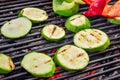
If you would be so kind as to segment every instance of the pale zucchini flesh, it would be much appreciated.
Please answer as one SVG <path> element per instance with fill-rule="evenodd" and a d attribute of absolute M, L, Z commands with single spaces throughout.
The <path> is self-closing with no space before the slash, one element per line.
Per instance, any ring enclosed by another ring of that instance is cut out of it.
<path fill-rule="evenodd" d="M 59 26 L 51 24 L 47 25 L 42 29 L 41 35 L 46 39 L 52 41 L 58 41 L 64 38 L 65 34 L 65 33 L 64 29 L 59 27 Z"/>
<path fill-rule="evenodd" d="M 14 19 L 5 23 L 1 28 L 1 34 L 6 37 L 11 39 L 15 39 L 23 37 L 28 34 L 31 29 L 32 25 L 32 23 L 26 18 L 22 17 L 20 18 Z"/>
<path fill-rule="evenodd" d="M 18 16 L 21 17 L 21 16 L 24 17 L 28 18 L 30 20 L 34 23 L 38 23 L 44 21 L 48 19 L 48 15 L 46 11 L 41 9 L 32 7 L 27 7 L 29 8 L 25 8 L 21 10 Z"/>
<path fill-rule="evenodd" d="M 51 57 L 49 57 L 49 56 L 42 53 L 34 52 L 30 52 L 32 53 L 27 53 L 29 54 L 25 55 L 21 63 L 21 66 L 27 71 L 31 74 L 36 77 L 49 77 L 53 75 L 55 71 L 55 65 Z"/>
<path fill-rule="evenodd" d="M 13 63 L 12 59 L 8 56 L 4 54 L 0 53 L 0 74 L 7 74 L 14 70 L 15 69 L 15 65 Z"/>
<path fill-rule="evenodd" d="M 77 32 L 81 30 L 90 28 L 91 24 L 88 18 L 83 15 L 79 14 L 75 14 L 77 15 L 74 15 L 66 20 L 65 25 L 65 26 L 68 30 L 73 32 Z"/>
<path fill-rule="evenodd" d="M 72 45 L 66 45 L 64 46 L 59 49 L 58 50 L 55 55 L 54 58 L 55 62 L 62 68 L 65 70 L 69 71 L 82 70 L 83 69 L 88 65 L 89 61 L 89 57 L 86 51 L 82 49 Z"/>
<path fill-rule="evenodd" d="M 79 31 L 79 32 L 75 34 L 73 41 L 75 45 L 86 50 L 90 52 L 94 52 L 101 51 L 105 50 L 110 44 L 110 40 L 108 36 L 107 37 L 107 33 L 106 35 L 103 31 L 96 29 L 84 29 L 86 30 Z"/>

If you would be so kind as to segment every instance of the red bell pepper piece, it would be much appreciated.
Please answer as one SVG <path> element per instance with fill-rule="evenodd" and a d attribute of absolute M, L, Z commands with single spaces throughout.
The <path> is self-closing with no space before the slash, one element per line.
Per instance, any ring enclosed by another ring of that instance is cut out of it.
<path fill-rule="evenodd" d="M 88 10 L 82 13 L 85 15 L 88 16 L 94 16 L 101 15 L 103 11 L 103 10 L 106 5 L 110 0 L 95 0 L 90 6 Z"/>
<path fill-rule="evenodd" d="M 83 0 L 85 3 L 90 5 L 91 4 L 96 0 Z"/>
<path fill-rule="evenodd" d="M 113 5 L 108 13 L 108 17 L 112 18 L 116 17 L 120 17 L 120 0 L 118 1 Z"/>
<path fill-rule="evenodd" d="M 108 17 L 108 13 L 110 10 L 112 6 L 113 5 L 106 5 L 102 13 L 102 16 Z"/>

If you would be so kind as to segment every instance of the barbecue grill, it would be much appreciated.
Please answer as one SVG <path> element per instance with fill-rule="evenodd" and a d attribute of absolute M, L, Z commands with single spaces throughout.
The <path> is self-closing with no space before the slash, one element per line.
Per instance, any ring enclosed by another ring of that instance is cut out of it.
<path fill-rule="evenodd" d="M 0 0 L 0 26 L 2 26 L 5 22 L 18 17 L 17 16 L 17 15 L 19 11 L 23 8 L 27 6 L 31 6 L 40 8 L 46 10 L 49 15 L 49 19 L 46 21 L 39 24 L 37 24 L 33 25 L 31 32 L 25 37 L 17 40 L 12 40 L 4 38 L 0 33 L 0 52 L 4 53 L 12 57 L 13 60 L 16 66 L 15 70 L 10 73 L 6 75 L 0 75 L 0 80 L 39 80 L 45 80 L 42 78 L 36 78 L 32 76 L 27 72 L 20 66 L 20 63 L 24 55 L 32 51 L 36 51 L 45 53 L 51 56 L 53 56 L 55 52 L 55 50 L 62 46 L 66 44 L 73 44 L 72 40 L 74 33 L 70 32 L 65 29 L 67 34 L 64 40 L 57 42 L 49 42 L 42 38 L 40 34 L 41 28 L 47 24 L 51 23 L 56 24 L 64 28 L 64 23 L 66 19 L 66 17 L 62 17 L 55 14 L 54 13 L 52 10 L 52 1 L 50 0 Z M 118 25 L 114 25 L 107 22 L 106 18 L 99 16 L 95 17 L 91 17 L 89 18 L 91 22 L 92 26 L 90 27 L 95 28 L 102 30 L 108 34 L 111 40 L 111 44 L 109 48 L 106 50 L 101 52 L 93 53 L 89 53 L 90 58 L 90 62 L 88 66 L 85 70 L 81 71 L 73 72 L 68 72 L 63 70 L 58 67 L 55 69 L 57 69 L 55 75 L 49 78 L 44 79 L 47 80 L 92 80 L 120 80 L 120 26 Z M 80 8 L 79 13 L 83 12 L 81 11 L 87 10 L 88 6 L 86 5 L 81 5 Z M 115 2 L 115 0 L 111 2 L 111 4 Z"/>

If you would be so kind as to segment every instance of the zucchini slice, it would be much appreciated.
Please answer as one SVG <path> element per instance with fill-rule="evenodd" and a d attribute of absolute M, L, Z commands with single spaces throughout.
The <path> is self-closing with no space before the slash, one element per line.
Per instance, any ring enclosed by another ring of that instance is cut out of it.
<path fill-rule="evenodd" d="M 64 46 L 59 49 L 58 50 L 55 55 L 54 58 L 54 59 L 59 66 L 65 70 L 70 71 L 82 70 L 83 69 L 88 65 L 89 61 L 89 57 L 85 50 L 82 49 L 72 45 L 66 45 Z"/>
<path fill-rule="evenodd" d="M 0 74 L 7 74 L 14 70 L 15 69 L 15 65 L 13 63 L 12 59 L 8 56 L 4 54 L 0 53 Z"/>
<path fill-rule="evenodd" d="M 30 52 L 32 53 L 27 53 L 29 54 L 25 55 L 21 63 L 21 66 L 27 71 L 31 74 L 36 77 L 49 77 L 53 75 L 55 71 L 55 65 L 51 57 L 48 56 L 48 55 L 36 52 Z"/>
<path fill-rule="evenodd" d="M 113 24 L 115 24 L 120 25 L 120 17 L 116 17 L 114 18 L 110 18 L 106 19 L 109 20 L 107 21 Z"/>
<path fill-rule="evenodd" d="M 108 36 L 107 37 L 107 33 L 106 35 L 103 31 L 96 29 L 87 29 L 83 30 L 75 34 L 73 41 L 75 45 L 86 50 L 87 51 L 92 52 L 96 52 L 105 50 L 110 44 L 110 40 Z"/>
<path fill-rule="evenodd" d="M 75 15 L 67 19 L 65 23 L 65 27 L 70 31 L 75 32 L 81 31 L 79 30 L 90 28 L 91 25 L 89 19 L 83 15 L 79 14 Z"/>
<path fill-rule="evenodd" d="M 31 29 L 32 25 L 31 21 L 30 21 L 26 18 L 22 17 L 20 18 L 14 19 L 10 21 L 5 23 L 1 28 L 1 34 L 6 37 L 11 39 L 15 39 L 20 38 L 28 34 Z"/>
<path fill-rule="evenodd" d="M 79 9 L 79 4 L 78 4 L 73 1 L 71 3 L 71 0 L 69 1 L 70 0 L 63 1 L 65 0 L 53 0 L 52 4 L 53 2 L 52 8 L 53 6 L 53 11 L 57 14 L 61 15 L 62 16 L 69 16 L 73 15 L 77 13 Z"/>
<path fill-rule="evenodd" d="M 42 29 L 41 35 L 46 39 L 52 41 L 58 41 L 64 38 L 65 34 L 65 33 L 64 29 L 59 27 L 59 26 L 51 24 L 47 25 Z"/>
<path fill-rule="evenodd" d="M 21 17 L 26 17 L 34 23 L 38 23 L 44 21 L 48 19 L 48 15 L 45 10 L 39 9 L 40 8 L 36 8 L 30 7 L 32 8 L 25 8 L 21 10 L 18 16 Z"/>

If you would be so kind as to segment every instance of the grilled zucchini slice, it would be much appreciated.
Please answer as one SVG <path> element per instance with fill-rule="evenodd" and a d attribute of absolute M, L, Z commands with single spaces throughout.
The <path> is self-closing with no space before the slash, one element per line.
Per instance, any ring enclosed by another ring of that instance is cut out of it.
<path fill-rule="evenodd" d="M 65 23 L 65 27 L 70 31 L 75 32 L 81 31 L 79 30 L 90 28 L 91 25 L 89 19 L 83 15 L 79 14 L 75 15 L 67 19 Z"/>
<path fill-rule="evenodd" d="M 57 14 L 61 15 L 62 16 L 71 16 L 77 13 L 79 9 L 79 5 L 75 3 L 76 2 L 69 0 L 71 1 L 67 0 L 66 1 L 64 0 L 53 0 L 52 4 L 53 2 L 52 8 L 53 6 L 53 11 Z"/>
<path fill-rule="evenodd" d="M 41 35 L 46 39 L 52 41 L 58 41 L 64 38 L 65 34 L 65 33 L 64 29 L 59 27 L 59 26 L 52 24 L 48 24 L 50 25 L 46 25 L 42 30 Z"/>
<path fill-rule="evenodd" d="M 52 59 L 52 58 L 45 54 L 36 52 L 30 52 L 32 53 L 27 53 L 29 54 L 25 55 L 21 63 L 21 66 L 31 74 L 36 77 L 49 77 L 53 75 L 55 71 L 55 65 Z"/>
<path fill-rule="evenodd" d="M 86 30 L 79 31 L 79 32 L 75 34 L 73 41 L 75 45 L 86 50 L 90 52 L 96 52 L 105 50 L 110 44 L 110 40 L 106 33 L 103 32 L 103 31 L 96 29 L 84 29 Z"/>
<path fill-rule="evenodd" d="M 11 39 L 15 39 L 23 37 L 28 34 L 31 29 L 32 25 L 31 21 L 30 21 L 26 18 L 22 17 L 20 18 L 14 19 L 10 21 L 5 23 L 1 28 L 1 34 L 6 37 Z"/>
<path fill-rule="evenodd" d="M 115 24 L 120 25 L 120 17 L 116 17 L 114 18 L 110 18 L 106 19 L 109 20 L 107 21 L 113 24 Z"/>
<path fill-rule="evenodd" d="M 82 70 L 83 69 L 88 65 L 89 61 L 89 57 L 85 50 L 82 49 L 72 45 L 66 45 L 64 46 L 59 49 L 58 50 L 55 55 L 54 58 L 55 62 L 62 68 L 65 70 L 70 71 Z"/>
<path fill-rule="evenodd" d="M 4 54 L 0 53 L 0 74 L 7 74 L 14 70 L 15 69 L 15 65 L 13 63 L 12 59 L 8 56 Z"/>
<path fill-rule="evenodd" d="M 21 17 L 25 17 L 32 21 L 34 23 L 38 23 L 44 21 L 48 19 L 48 15 L 45 10 L 44 10 L 37 8 L 31 7 L 27 7 L 29 8 L 25 8 L 21 10 L 18 16 Z"/>

